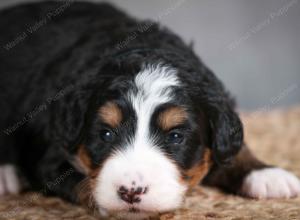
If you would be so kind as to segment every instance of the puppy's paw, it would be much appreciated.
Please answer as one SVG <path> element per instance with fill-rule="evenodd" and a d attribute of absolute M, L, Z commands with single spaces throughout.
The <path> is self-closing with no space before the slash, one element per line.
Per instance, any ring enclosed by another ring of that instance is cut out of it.
<path fill-rule="evenodd" d="M 0 165 L 0 196 L 6 194 L 15 194 L 19 193 L 20 189 L 19 179 L 18 179 L 16 170 L 14 166 L 12 165 Z"/>
<path fill-rule="evenodd" d="M 278 168 L 267 168 L 265 169 L 253 171 L 245 178 L 241 189 L 241 193 L 246 196 L 249 197 L 261 199 L 282 198 L 289 198 L 296 197 L 300 195 L 300 181 L 296 176 L 289 172 L 285 170 Z"/>

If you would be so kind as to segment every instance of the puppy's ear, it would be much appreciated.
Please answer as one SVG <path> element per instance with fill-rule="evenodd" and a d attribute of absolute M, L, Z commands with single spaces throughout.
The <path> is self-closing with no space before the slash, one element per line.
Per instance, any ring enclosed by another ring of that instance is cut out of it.
<path fill-rule="evenodd" d="M 242 146 L 243 142 L 243 129 L 242 124 L 236 112 L 234 111 L 235 105 L 234 101 L 226 90 L 223 85 L 210 70 L 201 63 L 198 63 L 197 67 L 201 67 L 198 71 L 192 72 L 191 71 L 186 79 L 188 87 L 186 89 L 189 93 L 197 112 L 203 111 L 206 121 L 206 134 L 208 142 L 207 145 L 211 148 L 214 160 L 218 164 L 223 164 L 230 163 L 231 159 L 238 153 Z"/>
<path fill-rule="evenodd" d="M 229 107 L 223 106 L 222 110 L 218 111 L 212 111 L 208 113 L 210 130 L 211 141 L 210 141 L 214 159 L 219 164 L 225 164 L 230 163 L 231 159 L 238 153 L 241 148 L 243 141 L 243 129 L 242 124 L 237 114 Z"/>
<path fill-rule="evenodd" d="M 94 90 L 95 86 L 91 85 L 82 85 L 71 85 L 70 89 L 63 94 L 51 106 L 55 115 L 52 120 L 52 132 L 56 133 L 52 136 L 58 139 L 56 141 L 62 144 L 69 152 L 73 152 L 77 146 L 82 140 L 89 128 L 89 124 L 91 123 L 91 118 L 93 115 L 93 111 L 95 111 L 97 98 Z"/>

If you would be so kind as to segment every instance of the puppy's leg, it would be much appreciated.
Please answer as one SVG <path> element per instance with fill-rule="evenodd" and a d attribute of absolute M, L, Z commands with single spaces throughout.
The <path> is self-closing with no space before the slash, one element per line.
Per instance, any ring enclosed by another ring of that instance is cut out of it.
<path fill-rule="evenodd" d="M 261 162 L 254 157 L 246 146 L 244 146 L 233 161 L 231 165 L 225 166 L 221 166 L 215 165 L 204 180 L 203 183 L 207 185 L 218 187 L 228 192 L 242 195 L 247 197 L 258 198 L 288 198 L 295 197 L 300 195 L 300 182 L 298 178 L 288 171 L 278 168 L 269 166 Z"/>
<path fill-rule="evenodd" d="M 0 143 L 0 196 L 6 194 L 14 194 L 19 193 L 20 189 L 21 189 L 19 179 L 17 173 L 17 169 L 15 165 L 16 158 L 17 154 L 15 147 L 14 149 L 13 141 L 8 138 L 1 138 Z"/>
<path fill-rule="evenodd" d="M 15 194 L 19 193 L 20 189 L 20 185 L 19 180 L 15 166 L 11 164 L 2 164 L 4 165 L 0 165 L 0 196 L 6 194 Z"/>

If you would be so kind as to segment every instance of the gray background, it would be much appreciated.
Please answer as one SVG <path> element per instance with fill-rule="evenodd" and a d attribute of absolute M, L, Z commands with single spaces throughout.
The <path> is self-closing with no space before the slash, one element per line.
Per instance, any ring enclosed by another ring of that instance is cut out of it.
<path fill-rule="evenodd" d="M 115 4 L 139 18 L 150 18 L 158 20 L 180 35 L 187 42 L 193 41 L 196 52 L 224 83 L 237 99 L 240 109 L 261 111 L 277 107 L 283 107 L 300 104 L 300 0 L 172 0 L 110 0 Z M 27 0 L 0 0 L 0 7 L 26 1 Z"/>

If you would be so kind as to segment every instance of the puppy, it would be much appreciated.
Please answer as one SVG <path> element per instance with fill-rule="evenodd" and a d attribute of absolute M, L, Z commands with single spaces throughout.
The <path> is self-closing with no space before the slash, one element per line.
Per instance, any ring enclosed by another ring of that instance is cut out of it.
<path fill-rule="evenodd" d="M 27 4 L 5 9 L 0 12 L 0 40 L 1 108 L 0 123 L 1 127 L 0 150 L 0 195 L 19 192 L 24 187 L 19 180 L 21 175 L 26 178 L 28 190 L 40 190 L 47 195 L 56 195 L 73 202 L 77 202 L 97 210 L 103 215 L 113 215 L 121 218 L 140 219 L 179 208 L 188 189 L 200 183 L 218 187 L 228 192 L 255 198 L 290 198 L 300 194 L 300 182 L 294 175 L 282 169 L 266 165 L 254 157 L 243 142 L 243 128 L 232 99 L 221 83 L 180 38 L 167 29 L 152 21 L 138 21 L 108 4 L 66 1 L 62 2 L 47 2 Z"/>

